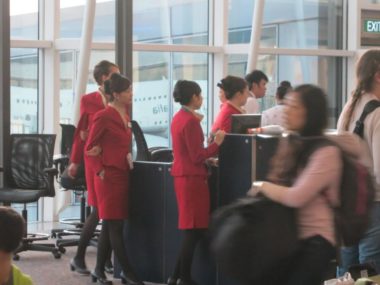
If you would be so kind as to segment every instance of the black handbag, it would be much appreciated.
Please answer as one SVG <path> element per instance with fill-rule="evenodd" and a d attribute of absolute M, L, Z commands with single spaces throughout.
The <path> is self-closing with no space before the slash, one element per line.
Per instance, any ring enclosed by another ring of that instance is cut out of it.
<path fill-rule="evenodd" d="M 268 276 L 281 274 L 273 271 L 279 268 L 279 264 L 285 260 L 295 252 L 297 244 L 297 228 L 295 214 L 295 210 L 272 201 L 262 196 L 258 197 L 250 197 L 244 198 L 230 205 L 221 208 L 213 214 L 210 226 L 211 244 L 211 250 L 221 271 L 234 278 L 240 281 L 252 284 L 258 284 L 263 280 L 268 280 Z"/>

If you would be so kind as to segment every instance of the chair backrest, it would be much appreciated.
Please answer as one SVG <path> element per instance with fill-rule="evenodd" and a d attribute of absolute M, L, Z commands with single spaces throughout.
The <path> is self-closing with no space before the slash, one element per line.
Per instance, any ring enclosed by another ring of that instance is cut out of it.
<path fill-rule="evenodd" d="M 132 128 L 132 132 L 136 142 L 137 150 L 136 160 L 139 161 L 150 161 L 151 159 L 151 155 L 148 148 L 143 132 L 139 125 L 136 121 L 132 120 L 131 122 Z"/>
<path fill-rule="evenodd" d="M 65 155 L 70 156 L 71 151 L 73 142 L 74 134 L 76 129 L 75 126 L 68 124 L 60 124 L 61 128 L 61 143 L 60 150 L 62 155 Z"/>
<path fill-rule="evenodd" d="M 55 194 L 53 180 L 44 170 L 48 168 L 52 168 L 53 162 L 54 147 L 56 134 L 11 134 L 11 141 L 10 177 L 8 177 L 7 181 L 10 187 L 21 189 L 27 189 L 46 190 L 46 193 L 42 196 L 54 196 Z"/>

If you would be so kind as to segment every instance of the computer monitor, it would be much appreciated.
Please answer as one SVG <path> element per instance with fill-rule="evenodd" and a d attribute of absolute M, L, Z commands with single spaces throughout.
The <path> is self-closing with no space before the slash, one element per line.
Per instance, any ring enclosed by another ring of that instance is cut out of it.
<path fill-rule="evenodd" d="M 231 133 L 240 134 L 247 134 L 247 129 L 252 128 L 256 128 L 260 127 L 261 121 L 261 115 L 259 114 L 235 114 L 233 115 L 232 116 L 232 124 Z"/>

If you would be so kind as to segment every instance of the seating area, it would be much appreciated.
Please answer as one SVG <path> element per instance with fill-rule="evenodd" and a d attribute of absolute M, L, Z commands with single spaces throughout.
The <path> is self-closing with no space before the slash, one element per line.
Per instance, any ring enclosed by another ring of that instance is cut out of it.
<path fill-rule="evenodd" d="M 4 174 L 4 186 L 0 190 L 0 202 L 6 205 L 14 203 L 25 205 L 22 211 L 22 215 L 26 223 L 28 220 L 28 213 L 26 207 L 27 203 L 37 202 L 42 197 L 55 197 L 54 178 L 58 172 L 56 168 L 53 168 L 53 155 L 55 139 L 55 135 L 19 135 L 13 134 L 11 137 L 11 152 L 10 161 L 4 162 L 7 167 L 3 168 Z M 49 234 L 39 234 L 29 233 L 25 229 L 25 235 L 22 240 L 22 243 L 15 253 L 15 259 L 19 259 L 19 254 L 24 251 L 44 251 L 51 252 L 55 258 L 60 259 L 61 255 L 55 244 L 49 243 L 36 243 L 34 242 L 48 240 Z"/>

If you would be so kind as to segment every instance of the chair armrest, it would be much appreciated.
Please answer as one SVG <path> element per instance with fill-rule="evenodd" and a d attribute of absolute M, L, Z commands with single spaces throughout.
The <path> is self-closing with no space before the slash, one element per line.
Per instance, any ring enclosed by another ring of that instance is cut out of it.
<path fill-rule="evenodd" d="M 157 149 L 152 151 L 151 154 L 151 159 L 152 161 L 167 162 L 172 162 L 173 160 L 173 156 L 172 149 L 168 148 L 160 148 L 162 149 Z"/>
<path fill-rule="evenodd" d="M 67 155 L 57 154 L 59 155 L 54 155 L 53 162 L 56 165 L 62 163 L 67 163 L 69 161 L 69 157 Z"/>
<path fill-rule="evenodd" d="M 53 197 L 55 196 L 54 179 L 58 174 L 58 170 L 55 168 L 46 168 L 42 170 L 46 175 L 47 173 L 47 179 L 46 192 L 44 195 L 46 197 Z"/>
<path fill-rule="evenodd" d="M 69 156 L 61 154 L 57 154 L 59 155 L 54 155 L 53 162 L 55 168 L 59 169 L 59 172 L 62 173 L 63 173 L 64 169 L 68 166 L 69 162 Z"/>
<path fill-rule="evenodd" d="M 43 172 L 48 174 L 50 176 L 56 176 L 58 174 L 58 170 L 55 168 L 45 168 L 43 171 Z"/>

